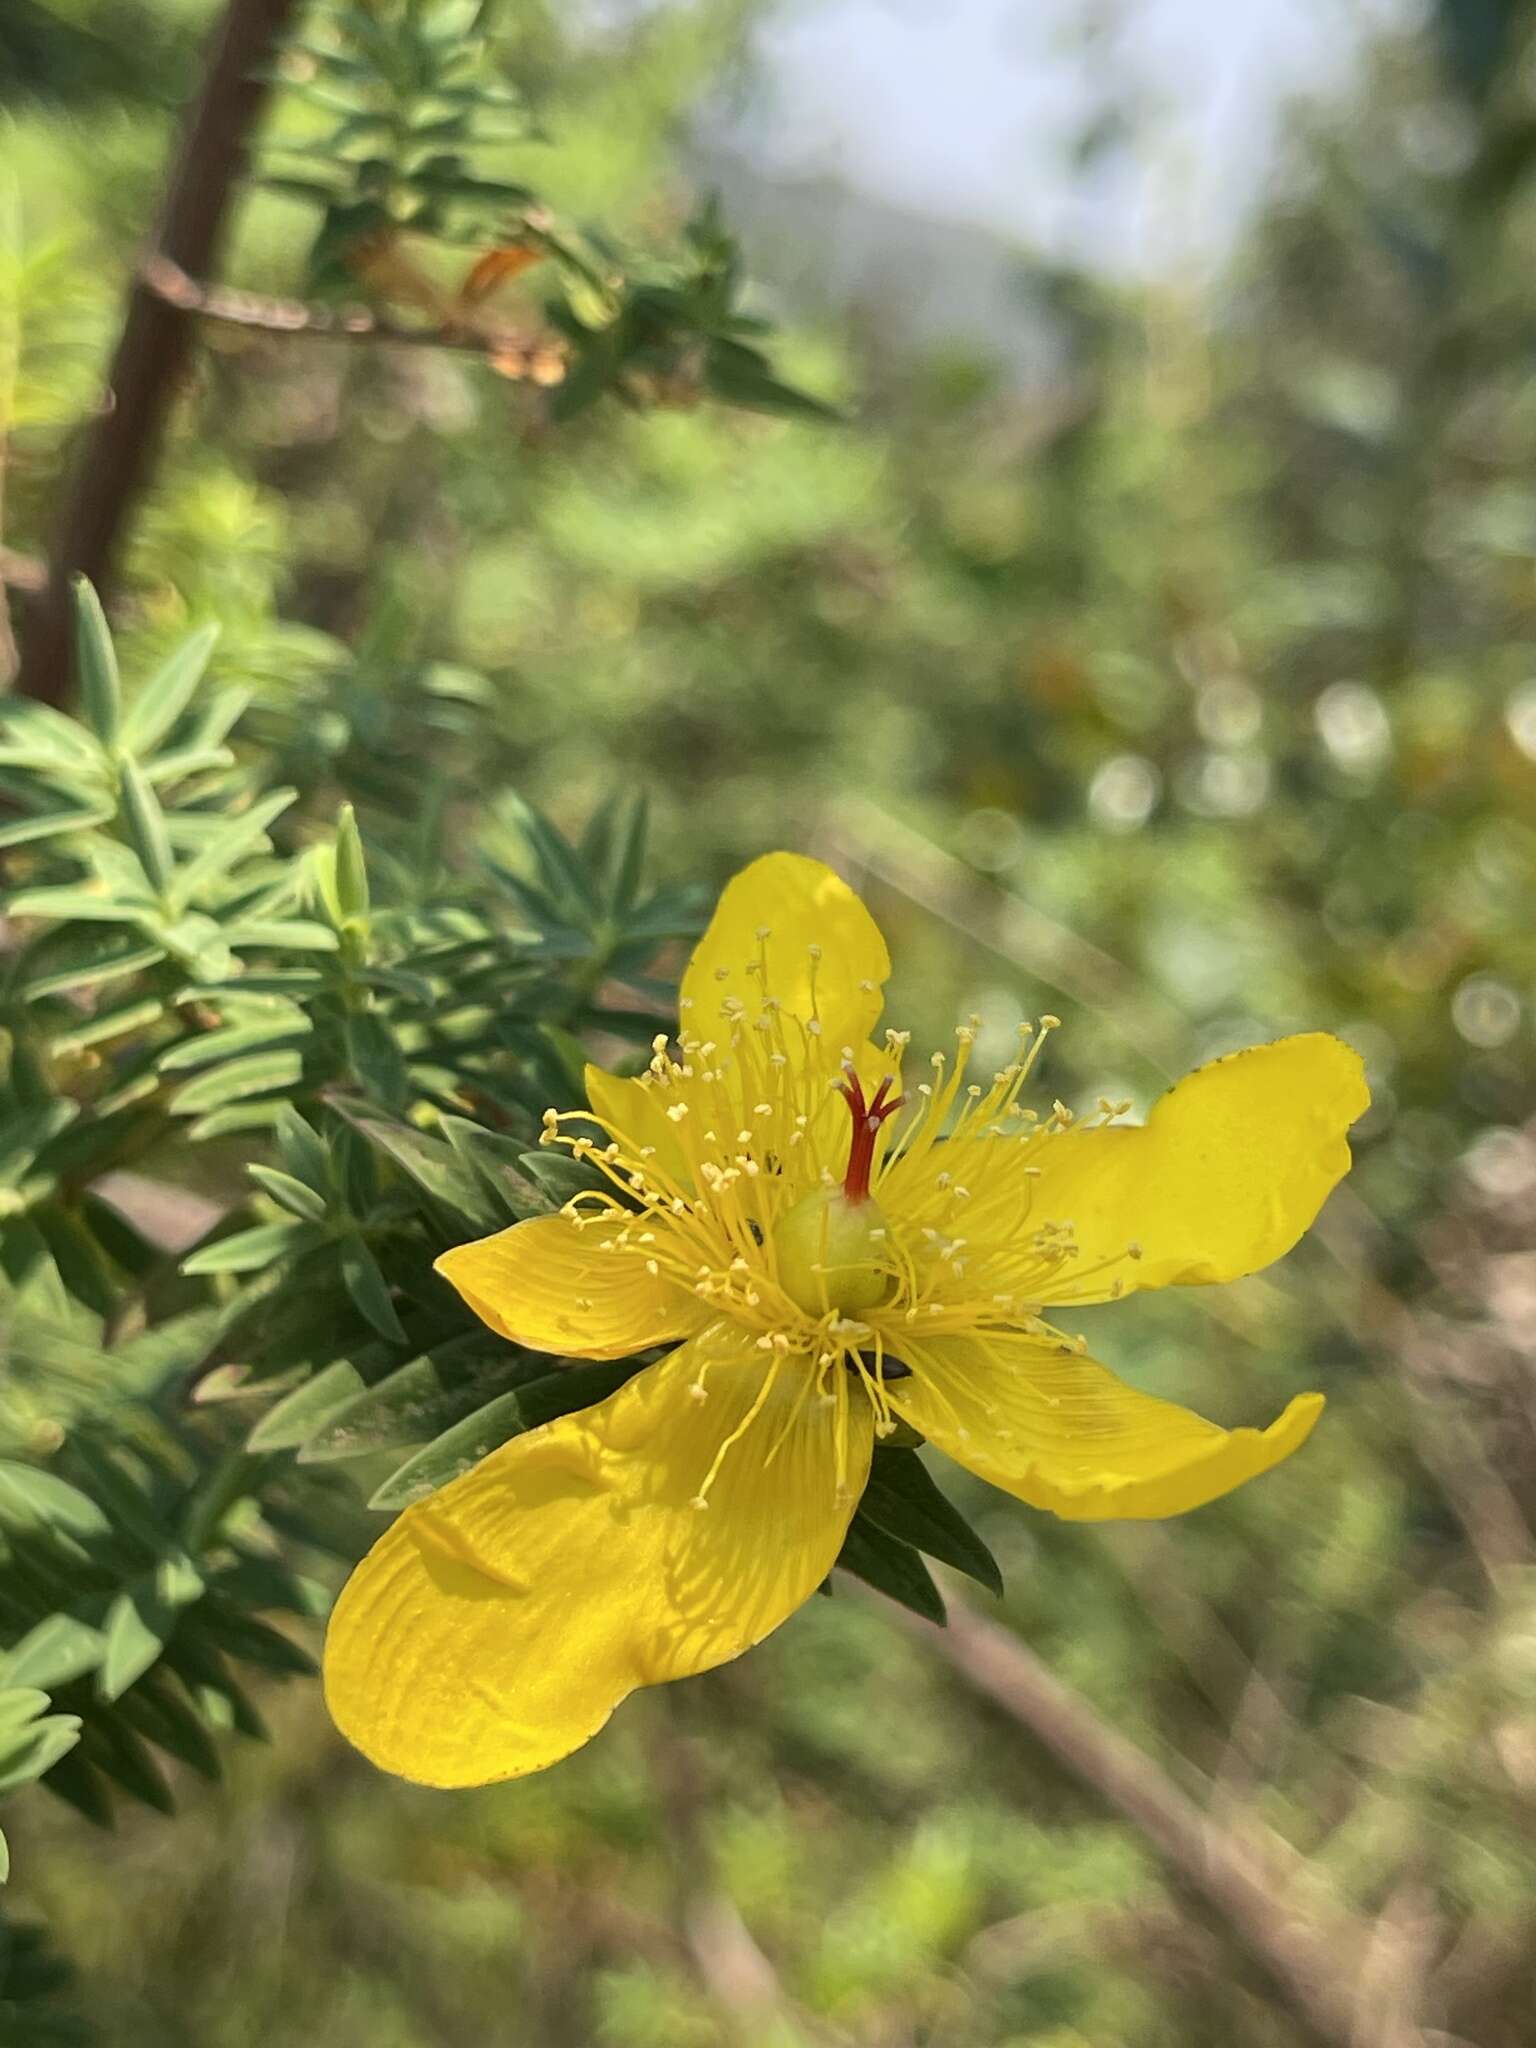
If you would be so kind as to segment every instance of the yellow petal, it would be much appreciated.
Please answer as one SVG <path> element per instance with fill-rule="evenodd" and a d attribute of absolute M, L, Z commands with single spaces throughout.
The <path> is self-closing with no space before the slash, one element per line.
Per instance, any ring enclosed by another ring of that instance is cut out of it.
<path fill-rule="evenodd" d="M 614 1233 L 597 1222 L 582 1228 L 562 1213 L 521 1222 L 486 1238 L 453 1248 L 435 1261 L 435 1269 L 454 1286 L 474 1312 L 501 1336 L 529 1348 L 594 1359 L 614 1358 L 697 1330 L 704 1313 L 696 1299 L 661 1276 L 653 1276 L 635 1249 L 604 1249 Z"/>
<path fill-rule="evenodd" d="M 740 1330 L 719 1323 L 599 1405 L 513 1440 L 463 1477 L 401 1516 L 348 1581 L 330 1622 L 324 1663 L 328 1705 L 341 1731 L 380 1767 L 426 1784 L 456 1787 L 523 1775 L 559 1760 L 590 1738 L 631 1690 L 713 1668 L 759 1642 L 812 1594 L 834 1562 L 867 1474 L 873 1430 L 866 1402 L 850 1404 L 842 1498 L 838 1494 L 830 1413 L 812 1398 L 796 1405 L 801 1362 L 788 1360 L 741 1439 L 728 1449 L 703 1510 L 692 1505 L 723 1442 L 744 1423 L 762 1394 L 769 1366 Z M 690 1395 L 703 1367 L 707 1399 Z"/>
<path fill-rule="evenodd" d="M 1038 1339 L 1004 1334 L 987 1337 L 942 1337 L 905 1351 L 915 1376 L 888 1386 L 894 1408 L 935 1445 L 968 1469 L 1029 1504 L 1070 1520 L 1149 1519 L 1175 1515 L 1203 1505 L 1281 1462 L 1305 1441 L 1324 1405 L 1321 1394 L 1298 1395 L 1268 1429 L 1222 1429 L 1191 1411 L 1132 1389 L 1095 1361 L 1046 1347 Z"/>
<path fill-rule="evenodd" d="M 941 1167 L 977 1190 L 977 1205 L 966 1217 L 975 1273 L 991 1270 L 984 1262 L 1024 1228 L 1069 1223 L 1080 1251 L 1039 1294 L 1043 1302 L 1086 1301 L 1165 1285 L 1220 1283 L 1261 1269 L 1294 1247 L 1352 1161 L 1345 1133 L 1370 1103 L 1360 1058 L 1350 1047 L 1326 1033 L 1295 1036 L 1227 1056 L 1193 1071 L 1155 1103 L 1144 1126 L 1077 1126 L 1032 1145 L 980 1139 L 929 1153 L 928 1178 Z M 1000 1166 L 994 1146 L 1001 1143 L 1007 1164 Z"/>
<path fill-rule="evenodd" d="M 765 996 L 775 1000 L 787 1018 L 821 1027 L 807 1042 L 811 1051 L 819 1044 L 830 1064 L 837 1064 L 843 1046 L 858 1047 L 867 1039 L 882 1007 L 881 988 L 891 969 L 883 937 L 862 902 L 834 871 L 817 860 L 777 851 L 760 858 L 730 880 L 684 975 L 681 988 L 683 1029 L 702 1038 L 717 1037 L 733 1001 L 741 1004 L 750 1023 L 761 1015 Z M 800 1052 L 804 1043 L 796 1033 L 790 1049 Z"/>
<path fill-rule="evenodd" d="M 691 1187 L 692 1176 L 674 1126 L 665 1115 L 669 1103 L 682 1098 L 674 1092 L 663 1093 L 642 1079 L 615 1076 L 591 1064 L 585 1069 L 585 1083 L 592 1110 L 608 1129 L 623 1136 L 626 1154 L 637 1155 L 641 1147 L 653 1147 L 656 1168 L 684 1191 Z"/>

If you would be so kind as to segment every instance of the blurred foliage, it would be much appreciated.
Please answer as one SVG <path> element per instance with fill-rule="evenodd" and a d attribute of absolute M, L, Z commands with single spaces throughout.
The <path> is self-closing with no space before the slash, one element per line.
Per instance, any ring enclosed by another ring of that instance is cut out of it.
<path fill-rule="evenodd" d="M 552 417 L 566 419 L 609 392 L 629 403 L 693 404 L 706 394 L 774 412 L 820 416 L 827 408 L 775 378 L 760 346 L 767 324 L 737 307 L 740 260 L 712 205 L 704 207 L 683 229 L 680 246 L 659 257 L 619 249 L 606 232 L 562 225 L 531 186 L 487 173 L 493 158 L 531 133 L 525 100 L 491 79 L 488 0 L 375 0 L 372 5 L 326 7 L 285 46 L 276 80 L 315 133 L 274 136 L 266 188 L 320 209 L 321 221 L 305 262 L 307 293 L 365 299 L 410 313 L 446 338 L 479 333 L 495 371 L 546 390 Z M 505 289 L 531 270 L 553 272 L 557 287 L 544 301 L 542 324 L 524 332 L 491 311 Z M 451 250 L 469 251 L 473 260 L 455 284 L 443 279 L 440 260 Z"/>
<path fill-rule="evenodd" d="M 649 1035 L 695 901 L 618 891 L 647 790 L 663 867 L 698 882 L 773 842 L 830 853 L 864 881 L 900 964 L 895 1021 L 937 1037 L 963 1009 L 1007 1045 L 1017 1011 L 1062 1011 L 1049 1087 L 1149 1096 L 1192 1059 L 1299 1025 L 1341 1028 L 1366 1054 L 1376 1098 L 1349 1191 L 1281 1273 L 1117 1315 L 1108 1354 L 1148 1384 L 1236 1422 L 1321 1384 L 1330 1416 L 1303 1458 L 1261 1486 L 1168 1528 L 1072 1529 L 970 1487 L 960 1502 L 1007 1577 L 1006 1623 L 1219 1816 L 1241 1813 L 1293 1845 L 1305 1896 L 1341 1902 L 1376 1928 L 1374 2002 L 1478 2048 L 1524 2048 L 1536 1927 L 1536 1346 L 1535 877 L 1536 10 L 1521 0 L 1444 0 L 1373 44 L 1345 103 L 1297 110 L 1268 205 L 1212 290 L 1033 269 L 1059 371 L 1023 387 L 973 346 L 914 363 L 874 307 L 778 344 L 785 379 L 860 413 L 844 423 L 693 407 L 591 408 L 553 430 L 548 391 L 474 354 L 212 328 L 134 542 L 119 618 L 130 678 L 111 737 L 100 680 L 83 729 L 18 710 L 4 770 L 20 923 L 5 955 L 14 1115 L 68 1098 L 71 1126 L 18 1139 L 28 1297 L 6 1344 L 0 1526 L 34 1573 L 0 1640 L 22 1642 L 64 1579 L 79 1608 L 73 1655 L 0 1691 L 0 1787 L 32 1775 L 183 1795 L 174 1827 L 126 1809 L 111 1850 L 31 1793 L 6 1805 L 19 1893 L 82 1966 L 68 1991 L 36 1936 L 6 1920 L 0 1997 L 94 2017 L 113 2046 L 507 2041 L 1104 2047 L 1302 2040 L 1287 2009 L 1136 1838 L 873 1609 L 839 1591 L 740 1666 L 629 1705 L 600 1744 L 542 1780 L 459 1799 L 402 1791 L 339 1759 L 309 1687 L 276 1695 L 231 1612 L 298 1650 L 373 1497 L 401 1498 L 430 1436 L 442 1470 L 539 1412 L 539 1368 L 485 1342 L 425 1281 L 434 1247 L 547 1194 L 521 1155 L 544 1099 L 569 1097 L 579 1042 L 609 1057 Z M 371 172 L 352 85 L 286 63 L 263 169 L 318 148 L 316 190 L 250 189 L 228 275 L 259 290 L 320 294 L 345 208 L 417 209 L 399 244 L 432 296 L 378 271 L 344 287 L 431 328 L 487 253 L 538 247 L 495 314 L 534 346 L 621 351 L 620 396 L 675 401 L 740 280 L 669 154 L 693 104 L 734 58 L 745 10 L 704 5 L 489 12 L 459 101 L 393 106 L 388 172 Z M 165 146 L 165 95 L 205 10 L 29 0 L 0 23 L 17 194 L 0 209 L 0 374 L 10 377 L 4 542 L 39 552 Z M 100 1499 L 102 1433 L 146 1530 L 66 1528 L 64 1556 L 39 1556 L 29 1484 Z M 203 1204 L 192 1259 L 133 1223 L 147 1184 Z M 390 4 L 306 21 L 304 46 L 349 62 L 348 19 L 391 34 L 433 12 Z M 439 217 L 414 174 L 440 144 L 493 187 Z M 207 1745 L 242 1700 L 280 1731 L 271 1753 Z M 620 260 L 634 293 L 605 326 L 581 292 Z M 674 355 L 643 349 L 656 290 Z M 120 1330 L 100 1315 L 130 1282 L 140 1306 Z M 189 1788 L 205 1744 L 225 1781 Z"/>

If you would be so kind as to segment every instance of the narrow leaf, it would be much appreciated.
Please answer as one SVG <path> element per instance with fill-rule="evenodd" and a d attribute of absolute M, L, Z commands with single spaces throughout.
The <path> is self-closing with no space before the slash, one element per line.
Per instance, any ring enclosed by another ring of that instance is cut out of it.
<path fill-rule="evenodd" d="M 288 1103 L 278 1113 L 274 1126 L 279 1151 L 287 1172 L 322 1192 L 330 1183 L 329 1162 L 325 1144 L 311 1125 Z"/>
<path fill-rule="evenodd" d="M 92 1539 L 110 1535 L 111 1525 L 99 1506 L 86 1494 L 52 1472 L 8 1459 L 0 1461 L 0 1524 L 14 1529 L 57 1528 L 79 1538 Z"/>
<path fill-rule="evenodd" d="M 266 1020 L 227 1025 L 186 1038 L 159 1056 L 158 1066 L 161 1073 L 184 1071 L 258 1050 L 295 1046 L 313 1030 L 310 1020 L 296 1007 L 286 1005 Z"/>
<path fill-rule="evenodd" d="M 325 1199 L 303 1183 L 277 1169 L 251 1162 L 246 1168 L 251 1179 L 282 1207 L 301 1220 L 316 1223 L 325 1223 L 328 1213 Z"/>
<path fill-rule="evenodd" d="M 474 1332 L 408 1362 L 331 1413 L 298 1453 L 300 1463 L 326 1462 L 431 1442 L 451 1425 L 482 1408 L 499 1383 L 507 1379 L 508 1355 L 505 1349 L 487 1354 L 482 1333 Z"/>
<path fill-rule="evenodd" d="M 152 787 L 136 762 L 129 758 L 121 763 L 121 789 L 123 816 L 131 843 L 151 887 L 159 897 L 169 897 L 174 871 L 174 859 L 162 809 Z"/>
<path fill-rule="evenodd" d="M 264 837 L 268 827 L 296 798 L 297 790 L 285 788 L 276 790 L 226 822 L 221 829 L 210 835 L 194 858 L 185 864 L 176 876 L 175 895 L 179 904 L 191 903 L 200 891 L 229 871 L 254 843 Z"/>
<path fill-rule="evenodd" d="M 290 1090 L 300 1081 L 303 1071 L 303 1057 L 297 1049 L 277 1049 L 251 1054 L 227 1061 L 179 1088 L 170 1105 L 178 1115 L 199 1114 L 254 1095 Z"/>
<path fill-rule="evenodd" d="M 138 690 L 121 721 L 120 745 L 138 757 L 150 751 L 166 736 L 191 701 L 203 677 L 220 632 L 219 624 L 209 624 L 180 644 Z"/>
<path fill-rule="evenodd" d="M 293 1449 L 304 1443 L 331 1416 L 368 1386 L 354 1364 L 346 1358 L 332 1361 L 306 1383 L 282 1399 L 254 1426 L 247 1439 L 247 1448 L 256 1453 Z"/>
<path fill-rule="evenodd" d="M 389 1340 L 404 1343 L 405 1334 L 393 1305 L 385 1279 L 371 1250 L 359 1235 L 349 1234 L 341 1239 L 339 1253 L 341 1274 L 348 1293 L 361 1314 L 380 1335 Z"/>
<path fill-rule="evenodd" d="M 313 1226 L 295 1221 L 261 1225 L 204 1245 L 181 1262 L 181 1271 L 188 1277 L 218 1273 L 255 1271 L 315 1248 L 324 1238 Z"/>
<path fill-rule="evenodd" d="M 109 1607 L 104 1630 L 105 1649 L 97 1677 L 97 1692 L 104 1701 L 115 1701 L 159 1659 L 183 1609 L 201 1597 L 205 1582 L 187 1557 L 174 1555 L 163 1560 L 155 1570 L 118 1593 Z"/>
<path fill-rule="evenodd" d="M 111 634 L 98 595 L 86 578 L 76 576 L 72 583 L 75 657 L 80 700 L 85 717 L 103 746 L 110 747 L 117 742 L 121 713 L 121 686 Z"/>
<path fill-rule="evenodd" d="M 860 1514 L 890 1535 L 961 1571 L 1001 1597 L 1004 1587 L 1001 1572 L 989 1549 L 933 1481 L 916 1450 L 879 1447 L 874 1456 L 870 1478 L 860 1504 Z"/>
<path fill-rule="evenodd" d="M 942 1625 L 947 1620 L 943 1599 L 918 1551 L 892 1537 L 860 1513 L 854 1516 L 836 1564 L 926 1619 Z"/>
<path fill-rule="evenodd" d="M 50 1040 L 49 1050 L 53 1057 L 68 1057 L 98 1044 L 143 1030 L 165 1016 L 164 1005 L 156 999 L 148 998 L 111 1010 L 99 1012 L 84 1023 Z"/>
<path fill-rule="evenodd" d="M 55 1612 L 38 1623 L 15 1644 L 0 1663 L 0 1677 L 5 1683 L 38 1687 L 51 1692 L 98 1667 L 106 1644 L 100 1630 L 71 1615 Z"/>
<path fill-rule="evenodd" d="M 84 830 L 105 822 L 113 814 L 107 805 L 86 805 L 46 812 L 0 826 L 0 849 L 70 832 Z"/>

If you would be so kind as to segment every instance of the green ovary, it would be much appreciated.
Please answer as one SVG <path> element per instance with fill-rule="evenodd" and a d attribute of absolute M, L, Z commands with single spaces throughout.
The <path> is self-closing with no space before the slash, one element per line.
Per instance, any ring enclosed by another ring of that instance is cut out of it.
<path fill-rule="evenodd" d="M 887 1228 L 884 1214 L 873 1200 L 850 1201 L 840 1187 L 817 1189 L 793 1206 L 773 1229 L 773 1244 L 780 1285 L 797 1306 L 814 1317 L 833 1311 L 854 1316 L 882 1302 L 890 1291 L 890 1276 L 886 1260 Z"/>

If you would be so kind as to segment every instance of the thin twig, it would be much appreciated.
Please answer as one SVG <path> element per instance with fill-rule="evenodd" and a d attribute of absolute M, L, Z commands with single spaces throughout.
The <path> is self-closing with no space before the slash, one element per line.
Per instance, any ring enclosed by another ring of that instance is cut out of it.
<path fill-rule="evenodd" d="M 1087 1700 L 1070 1689 L 1005 1628 L 987 1620 L 955 1601 L 946 1630 L 900 1613 L 899 1620 L 945 1662 L 1037 1739 L 1055 1759 L 1136 1829 L 1175 1874 L 1205 1901 L 1243 1949 L 1279 1991 L 1291 2016 L 1309 2039 L 1328 2048 L 1360 2048 L 1353 1985 L 1364 1944 L 1362 1932 L 1343 1912 L 1323 1913 L 1280 1882 L 1261 1846 L 1231 1826 L 1220 1826 L 1198 1808 L 1153 1761 L 1103 1720 Z"/>
<path fill-rule="evenodd" d="M 143 260 L 138 274 L 144 287 L 170 306 L 200 319 L 277 337 L 304 336 L 348 342 L 360 340 L 471 353 L 492 360 L 502 374 L 555 381 L 549 371 L 563 366 L 547 338 L 472 322 L 414 325 L 402 323 L 361 303 L 326 304 L 247 291 L 200 281 L 162 252 L 153 252 Z"/>

